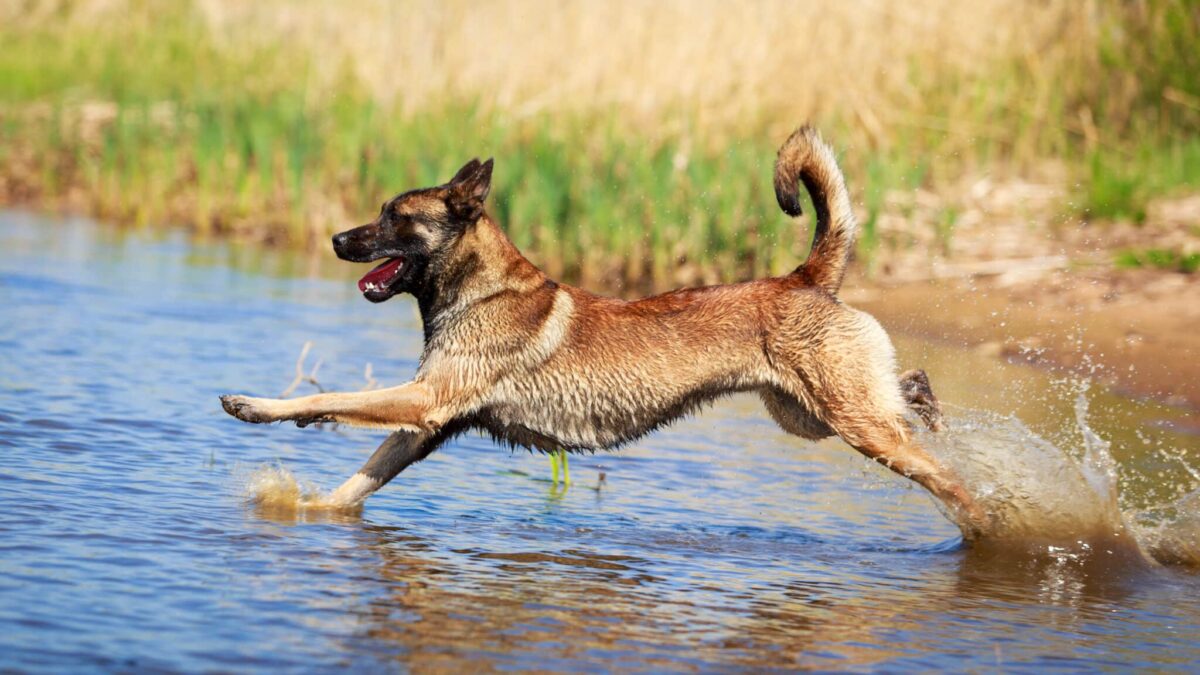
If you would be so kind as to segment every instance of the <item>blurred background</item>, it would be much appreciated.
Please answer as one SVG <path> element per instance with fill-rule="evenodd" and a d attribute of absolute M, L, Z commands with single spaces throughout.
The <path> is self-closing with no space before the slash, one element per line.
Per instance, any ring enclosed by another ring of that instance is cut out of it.
<path fill-rule="evenodd" d="M 1191 230 L 1164 242 L 1125 233 L 1111 263 L 1194 271 L 1200 264 L 1194 244 L 1200 182 L 1200 8 L 1190 0 L 909 2 L 624 2 L 306 2 L 207 0 L 7 0 L 0 5 L 0 198 L 6 203 L 75 210 L 126 223 L 175 225 L 299 246 L 323 246 L 329 233 L 372 218 L 381 200 L 401 190 L 442 181 L 473 155 L 498 157 L 493 212 L 520 245 L 553 273 L 586 282 L 656 287 L 782 272 L 804 257 L 809 236 L 779 214 L 769 187 L 774 150 L 796 124 L 813 121 L 840 152 L 863 224 L 859 253 L 871 275 L 927 276 L 931 260 L 1044 253 L 1035 242 L 983 243 L 971 232 L 998 228 L 1037 240 L 1082 223 L 1107 222 Z"/>

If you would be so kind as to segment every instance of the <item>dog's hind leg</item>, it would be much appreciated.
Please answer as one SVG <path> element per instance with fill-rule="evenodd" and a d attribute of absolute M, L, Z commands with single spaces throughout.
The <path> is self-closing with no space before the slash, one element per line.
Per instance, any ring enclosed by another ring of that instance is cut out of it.
<path fill-rule="evenodd" d="M 940 403 L 932 390 L 927 374 L 922 370 L 917 369 L 907 371 L 900 376 L 899 381 L 901 393 L 908 407 L 920 417 L 930 431 L 938 432 L 944 428 L 943 417 Z"/>
<path fill-rule="evenodd" d="M 813 441 L 836 434 L 864 455 L 886 466 L 893 471 L 922 485 L 957 515 L 956 521 L 967 540 L 977 538 L 986 527 L 986 515 L 966 491 L 957 477 L 910 438 L 906 421 L 898 414 L 890 424 L 875 416 L 829 414 L 831 420 L 829 424 L 820 419 L 798 399 L 779 389 L 771 388 L 760 393 L 769 413 L 785 431 Z M 870 402 L 866 395 L 854 398 L 859 402 Z"/>
<path fill-rule="evenodd" d="M 988 521 L 986 513 L 966 490 L 960 478 L 952 471 L 940 463 L 923 448 L 910 438 L 906 423 L 900 416 L 889 422 L 858 417 L 848 420 L 832 420 L 833 427 L 844 440 L 864 455 L 886 466 L 893 471 L 920 484 L 954 512 L 956 522 L 967 541 L 976 539 L 986 531 Z"/>
<path fill-rule="evenodd" d="M 920 484 L 954 512 L 956 523 L 962 532 L 964 539 L 970 541 L 978 538 L 986 532 L 988 521 L 987 514 L 966 490 L 961 481 L 954 473 L 942 465 L 915 442 L 908 440 L 893 444 L 868 444 L 855 447 L 863 454 Z"/>
<path fill-rule="evenodd" d="M 409 466 L 424 459 L 433 452 L 444 442 L 446 435 L 439 433 L 416 433 L 401 431 L 391 434 L 379 447 L 361 468 L 330 495 L 328 501 L 334 504 L 346 506 L 354 506 L 360 504 L 368 497 L 386 484 Z"/>

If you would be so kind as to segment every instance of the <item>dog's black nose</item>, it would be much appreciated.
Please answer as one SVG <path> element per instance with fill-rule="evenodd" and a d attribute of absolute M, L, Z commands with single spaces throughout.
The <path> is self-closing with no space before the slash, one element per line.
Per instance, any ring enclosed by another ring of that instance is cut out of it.
<path fill-rule="evenodd" d="M 333 236 L 332 241 L 333 247 L 335 252 L 343 251 L 349 239 L 347 231 Z"/>

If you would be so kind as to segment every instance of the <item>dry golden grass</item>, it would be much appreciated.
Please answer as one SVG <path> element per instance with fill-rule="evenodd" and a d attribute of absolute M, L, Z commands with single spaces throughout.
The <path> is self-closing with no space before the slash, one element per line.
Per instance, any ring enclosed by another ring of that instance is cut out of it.
<path fill-rule="evenodd" d="M 653 135 L 677 133 L 683 125 L 704 133 L 736 133 L 766 121 L 782 133 L 801 120 L 841 121 L 862 135 L 858 140 L 880 145 L 914 127 L 940 127 L 964 137 L 1005 133 L 980 121 L 977 106 L 988 104 L 986 77 L 994 75 L 998 64 L 1023 59 L 1036 64 L 1023 95 L 1037 121 L 1056 85 L 1057 62 L 1068 60 L 1070 50 L 1086 50 L 1096 37 L 1089 2 L 981 0 L 963 3 L 922 1 L 905 3 L 859 0 L 838 3 L 761 0 L 733 3 L 713 0 L 603 3 L 515 0 L 481 3 L 453 0 L 396 3 L 385 0 L 356 0 L 341 3 L 241 2 L 234 0 L 200 0 L 203 15 L 232 50 L 250 43 L 283 44 L 314 56 L 315 71 L 296 75 L 309 78 L 315 94 L 337 90 L 348 68 L 381 101 L 411 113 L 460 99 L 522 118 L 543 113 L 620 110 L 621 120 Z M 955 91 L 941 91 L 947 82 L 956 83 Z"/>

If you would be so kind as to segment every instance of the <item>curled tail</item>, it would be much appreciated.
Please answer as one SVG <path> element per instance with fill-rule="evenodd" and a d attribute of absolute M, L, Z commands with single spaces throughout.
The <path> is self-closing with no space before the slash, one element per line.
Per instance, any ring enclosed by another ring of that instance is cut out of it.
<path fill-rule="evenodd" d="M 777 200 L 782 210 L 791 217 L 802 214 L 798 182 L 802 181 L 810 195 L 815 208 L 816 222 L 812 246 L 807 260 L 792 273 L 835 295 L 843 281 L 854 239 L 856 226 L 843 176 L 838 166 L 833 151 L 820 137 L 819 133 L 811 126 L 805 125 L 796 130 L 780 148 L 775 165 L 774 184 Z"/>

